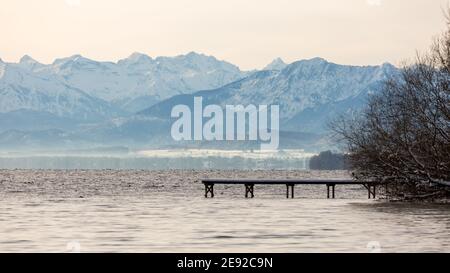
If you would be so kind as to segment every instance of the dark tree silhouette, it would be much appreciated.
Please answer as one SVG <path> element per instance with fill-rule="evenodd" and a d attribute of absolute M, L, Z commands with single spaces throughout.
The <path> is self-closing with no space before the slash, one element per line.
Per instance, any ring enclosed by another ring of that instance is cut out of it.
<path fill-rule="evenodd" d="M 347 170 L 349 167 L 347 163 L 347 156 L 343 154 L 333 153 L 330 151 L 323 151 L 325 152 L 321 152 L 319 155 L 311 157 L 309 164 L 310 169 L 315 170 Z"/>

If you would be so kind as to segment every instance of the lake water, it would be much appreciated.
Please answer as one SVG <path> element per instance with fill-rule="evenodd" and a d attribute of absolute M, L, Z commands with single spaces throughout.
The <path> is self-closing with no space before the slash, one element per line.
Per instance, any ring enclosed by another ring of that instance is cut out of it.
<path fill-rule="evenodd" d="M 285 199 L 285 187 L 255 187 L 255 199 L 245 199 L 243 186 L 216 187 L 216 199 L 205 199 L 203 186 L 198 180 L 203 177 L 305 178 L 340 178 L 348 176 L 343 172 L 277 171 L 96 171 L 59 171 L 3 170 L 0 174 L 0 252 L 65 252 L 69 251 L 94 252 L 423 252 L 450 252 L 450 205 L 388 203 L 381 201 L 367 200 L 367 192 L 359 186 L 344 186 L 336 188 L 337 200 L 326 199 L 326 186 L 296 186 L 296 199 Z"/>

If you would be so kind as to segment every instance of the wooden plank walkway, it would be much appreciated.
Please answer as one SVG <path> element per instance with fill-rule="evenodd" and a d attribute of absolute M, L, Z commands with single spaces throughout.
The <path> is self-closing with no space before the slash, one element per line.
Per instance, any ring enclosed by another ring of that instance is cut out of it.
<path fill-rule="evenodd" d="M 227 185 L 245 185 L 245 198 L 254 198 L 254 185 L 286 185 L 286 198 L 294 198 L 294 187 L 297 185 L 326 185 L 327 191 L 327 198 L 335 198 L 335 189 L 336 185 L 363 185 L 368 191 L 368 199 L 376 198 L 376 187 L 385 183 L 368 181 L 366 182 L 352 180 L 324 179 L 274 179 L 229 179 L 220 178 L 216 179 L 202 179 L 201 181 L 205 187 L 205 198 L 209 197 L 214 198 L 214 185 L 218 184 Z M 331 195 L 329 194 L 331 189 Z"/>

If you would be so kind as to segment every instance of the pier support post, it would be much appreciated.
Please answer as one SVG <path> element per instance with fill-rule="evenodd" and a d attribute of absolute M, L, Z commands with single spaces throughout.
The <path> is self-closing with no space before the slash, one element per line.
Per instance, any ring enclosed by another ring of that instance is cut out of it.
<path fill-rule="evenodd" d="M 249 193 L 251 198 L 254 198 L 254 184 L 245 184 L 245 198 L 249 198 Z"/>
<path fill-rule="evenodd" d="M 376 185 L 373 185 L 367 184 L 366 187 L 368 190 L 368 199 L 373 199 L 371 198 L 375 199 L 376 197 Z"/>
<path fill-rule="evenodd" d="M 335 199 L 335 184 L 326 184 L 327 188 L 327 199 L 330 199 L 330 187 L 331 189 L 331 198 L 334 199 Z"/>
<path fill-rule="evenodd" d="M 208 198 L 208 193 L 210 194 L 211 198 L 214 198 L 214 184 L 205 184 L 205 198 Z"/>
<path fill-rule="evenodd" d="M 295 185 L 293 184 L 289 185 L 291 184 L 286 184 L 286 198 L 290 198 L 289 193 L 290 191 L 291 198 L 294 198 L 294 189 Z"/>

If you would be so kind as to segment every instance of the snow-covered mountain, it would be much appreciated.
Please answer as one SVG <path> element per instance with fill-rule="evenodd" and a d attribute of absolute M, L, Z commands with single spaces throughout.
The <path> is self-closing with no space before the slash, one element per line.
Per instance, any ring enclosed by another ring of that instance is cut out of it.
<path fill-rule="evenodd" d="M 287 64 L 280 58 L 276 58 L 269 64 L 265 67 L 264 66 L 263 70 L 277 70 L 279 71 L 284 69 L 288 64 Z"/>
<path fill-rule="evenodd" d="M 334 64 L 320 58 L 309 59 L 292 63 L 281 70 L 266 70 L 255 73 L 243 79 L 214 90 L 203 91 L 190 95 L 180 95 L 157 104 L 142 112 L 143 115 L 161 117 L 170 117 L 170 111 L 174 105 L 179 104 L 192 105 L 194 96 L 202 96 L 204 104 L 217 104 L 223 107 L 228 104 L 235 105 L 239 104 L 270 105 L 276 104 L 280 106 L 280 118 L 284 129 L 305 132 L 323 132 L 326 126 L 326 122 L 338 113 L 342 113 L 358 109 L 362 106 L 371 92 L 377 92 L 385 79 L 397 73 L 397 69 L 388 63 L 380 66 L 349 66 Z"/>
<path fill-rule="evenodd" d="M 77 120 L 90 121 L 98 121 L 108 118 L 120 116 L 125 113 L 111 104 L 99 98 L 91 96 L 83 91 L 74 87 L 68 85 L 61 81 L 55 75 L 37 74 L 32 72 L 33 69 L 41 66 L 27 58 L 18 64 L 14 64 L 0 63 L 0 113 L 5 113 L 17 111 L 30 111 L 50 113 L 58 117 L 64 117 Z"/>
<path fill-rule="evenodd" d="M 350 113 L 361 108 L 371 94 L 377 92 L 388 77 L 395 76 L 399 70 L 388 63 L 378 66 L 351 66 L 335 64 L 320 58 L 298 61 L 288 65 L 278 58 L 262 71 L 243 72 L 233 65 L 208 56 L 192 53 L 175 57 L 162 57 L 152 58 L 143 54 L 136 53 L 118 62 L 98 62 L 78 55 L 56 60 L 51 64 L 42 64 L 25 55 L 19 63 L 13 64 L 0 61 L 0 135 L 0 146 L 6 147 L 17 136 L 28 139 L 29 143 L 42 143 L 46 136 L 50 134 L 52 141 L 44 143 L 63 143 L 70 146 L 74 143 L 110 145 L 152 146 L 173 145 L 170 138 L 170 111 L 175 104 L 192 105 L 194 96 L 202 96 L 204 105 L 249 104 L 276 104 L 280 105 L 281 131 L 281 147 L 287 143 L 289 147 L 315 147 L 323 147 L 322 142 L 327 123 L 340 113 Z M 136 114 L 131 113 L 144 108 Z"/>
<path fill-rule="evenodd" d="M 144 54 L 136 53 L 127 58 L 116 62 L 102 62 L 91 60 L 79 55 L 58 59 L 47 65 L 42 64 L 25 55 L 18 64 L 4 64 L 15 69 L 17 76 L 23 79 L 20 84 L 25 89 L 35 89 L 35 81 L 27 82 L 27 78 L 34 77 L 48 80 L 55 84 L 63 85 L 71 89 L 75 89 L 112 104 L 116 107 L 131 113 L 136 112 L 175 95 L 194 92 L 199 90 L 216 88 L 244 77 L 247 73 L 240 71 L 238 67 L 224 61 L 220 61 L 213 57 L 191 52 L 190 54 L 173 57 L 158 57 L 154 59 Z M 0 76 L 0 84 L 5 82 Z"/>

